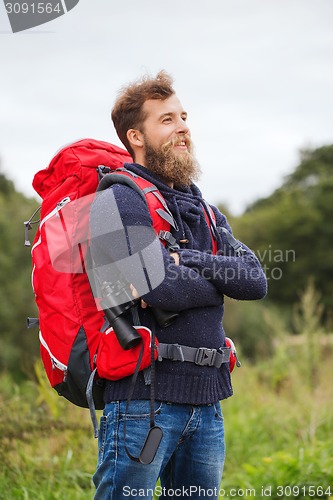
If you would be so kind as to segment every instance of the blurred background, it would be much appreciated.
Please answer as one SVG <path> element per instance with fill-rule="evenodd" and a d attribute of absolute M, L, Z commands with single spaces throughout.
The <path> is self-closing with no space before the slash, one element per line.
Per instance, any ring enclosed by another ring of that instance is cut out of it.
<path fill-rule="evenodd" d="M 24 247 L 24 223 L 40 202 L 31 185 L 35 172 L 46 167 L 57 149 L 78 138 L 90 137 L 120 144 L 110 121 L 110 113 L 118 88 L 145 73 L 154 74 L 163 68 L 173 75 L 177 92 L 188 114 L 192 137 L 203 174 L 199 184 L 205 198 L 226 213 L 235 235 L 253 249 L 263 264 L 270 289 L 265 301 L 244 303 L 226 299 L 225 330 L 236 342 L 244 366 L 233 374 L 235 396 L 224 403 L 228 450 L 224 486 L 256 489 L 266 485 L 316 486 L 314 498 L 328 498 L 333 492 L 332 386 L 333 278 L 332 226 L 333 206 L 333 3 L 329 0 L 236 0 L 185 1 L 162 4 L 148 0 L 135 3 L 81 0 L 70 12 L 43 26 L 12 34 L 3 3 L 0 7 L 1 80 L 0 119 L 0 460 L 7 465 L 0 474 L 0 498 L 11 498 L 92 498 L 91 475 L 94 469 L 96 449 L 85 412 L 61 400 L 48 386 L 39 363 L 38 331 L 26 331 L 24 318 L 37 314 L 30 282 L 30 250 Z"/>

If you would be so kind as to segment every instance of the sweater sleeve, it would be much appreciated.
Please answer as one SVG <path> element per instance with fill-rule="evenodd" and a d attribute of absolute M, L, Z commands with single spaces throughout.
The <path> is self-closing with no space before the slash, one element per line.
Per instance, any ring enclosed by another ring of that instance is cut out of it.
<path fill-rule="evenodd" d="M 180 250 L 180 263 L 185 266 L 195 270 L 203 277 L 215 285 L 219 292 L 235 299 L 244 300 L 254 300 L 263 298 L 267 292 L 267 281 L 265 275 L 258 259 L 252 251 L 247 247 L 233 238 L 231 234 L 231 229 L 224 216 L 214 207 L 213 208 L 216 218 L 216 223 L 221 239 L 221 248 L 216 256 L 210 253 L 193 250 Z M 235 250 L 235 246 L 242 249 L 239 253 Z"/>
<path fill-rule="evenodd" d="M 176 265 L 174 260 L 157 238 L 152 226 L 152 221 L 145 200 L 132 188 L 122 185 L 115 185 L 105 191 L 100 193 L 92 206 L 90 219 L 91 239 L 91 248 L 94 261 L 99 266 L 105 268 L 111 262 L 121 265 L 124 260 L 123 256 L 146 253 L 145 263 L 141 258 L 142 272 L 135 266 L 131 265 L 130 259 L 121 267 L 122 273 L 128 282 L 136 288 L 140 295 L 149 305 L 171 311 L 178 311 L 198 307 L 216 306 L 223 304 L 223 297 L 214 284 L 210 282 L 189 266 Z M 150 284 L 158 274 L 160 282 L 155 286 L 149 286 L 149 291 L 142 293 L 142 286 L 143 276 L 148 276 Z M 130 241 L 128 237 L 129 233 L 138 235 Z M 147 270 L 147 252 L 149 265 Z"/>

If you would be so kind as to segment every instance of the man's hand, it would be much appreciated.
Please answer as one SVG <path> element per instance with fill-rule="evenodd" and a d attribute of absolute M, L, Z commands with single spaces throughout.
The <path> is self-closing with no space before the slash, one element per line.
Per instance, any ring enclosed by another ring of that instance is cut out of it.
<path fill-rule="evenodd" d="M 134 286 L 131 283 L 130 287 L 133 298 L 136 299 L 140 298 L 138 293 Z M 148 305 L 145 301 L 141 299 L 141 306 L 143 309 L 148 307 Z"/>
<path fill-rule="evenodd" d="M 180 260 L 179 255 L 177 252 L 174 252 L 170 253 L 170 256 L 173 257 L 174 261 L 175 259 L 175 264 L 178 265 L 180 264 Z"/>

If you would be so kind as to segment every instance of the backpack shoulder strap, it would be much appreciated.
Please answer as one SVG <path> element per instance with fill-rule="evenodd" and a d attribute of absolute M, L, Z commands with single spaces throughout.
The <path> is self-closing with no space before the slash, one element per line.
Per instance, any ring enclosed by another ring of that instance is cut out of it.
<path fill-rule="evenodd" d="M 216 255 L 218 250 L 218 232 L 216 224 L 216 219 L 215 214 L 211 207 L 206 201 L 207 200 L 202 200 L 202 204 L 204 209 L 204 215 L 211 234 L 213 255 Z"/>
<path fill-rule="evenodd" d="M 176 250 L 178 246 L 175 239 L 172 235 L 170 231 L 171 226 L 177 229 L 177 225 L 170 211 L 164 198 L 158 189 L 154 184 L 140 176 L 124 168 L 119 168 L 114 171 L 105 175 L 100 182 L 97 191 L 102 191 L 115 184 L 120 184 L 128 186 L 138 192 L 147 205 L 151 217 L 153 222 L 153 227 L 156 233 L 164 245 L 170 250 Z"/>
<path fill-rule="evenodd" d="M 203 199 L 203 203 L 205 210 L 205 216 L 210 228 L 213 240 L 215 240 L 215 245 L 213 244 L 213 253 L 216 254 L 214 250 L 215 247 L 217 251 L 217 246 L 218 236 L 222 233 L 224 234 L 228 242 L 233 249 L 236 256 L 240 256 L 247 252 L 242 245 L 226 228 L 222 227 L 216 227 L 216 218 L 214 212 L 207 202 Z"/>

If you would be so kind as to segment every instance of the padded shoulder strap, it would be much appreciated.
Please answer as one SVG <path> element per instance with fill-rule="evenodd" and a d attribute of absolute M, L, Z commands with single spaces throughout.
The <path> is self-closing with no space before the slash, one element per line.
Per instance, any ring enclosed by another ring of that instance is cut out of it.
<path fill-rule="evenodd" d="M 140 195 L 147 205 L 151 217 L 153 222 L 153 227 L 156 233 L 165 244 L 166 239 L 160 235 L 165 235 L 165 233 L 170 233 L 170 225 L 176 227 L 176 224 L 172 216 L 162 195 L 155 185 L 143 178 L 124 168 L 120 168 L 111 173 L 105 175 L 100 182 L 97 191 L 102 191 L 115 184 L 120 184 L 128 186 L 135 190 Z"/>
<path fill-rule="evenodd" d="M 143 191 L 134 180 L 134 179 L 124 174 L 124 172 L 114 171 L 113 173 L 109 173 L 105 175 L 101 180 L 98 186 L 97 191 L 98 192 L 105 190 L 115 184 L 119 184 L 126 185 L 137 191 L 146 203 L 147 203 L 145 195 Z"/>

